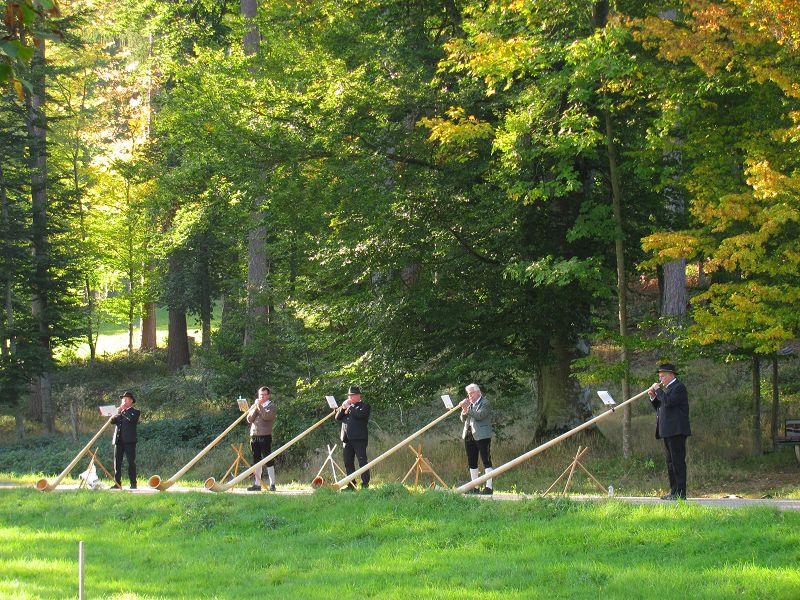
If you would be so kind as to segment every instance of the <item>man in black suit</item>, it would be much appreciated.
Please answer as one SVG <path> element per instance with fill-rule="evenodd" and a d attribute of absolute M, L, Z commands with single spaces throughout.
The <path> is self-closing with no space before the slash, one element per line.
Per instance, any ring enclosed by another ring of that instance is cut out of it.
<path fill-rule="evenodd" d="M 360 468 L 368 463 L 366 450 L 368 443 L 368 422 L 370 415 L 370 405 L 361 399 L 361 391 L 359 386 L 354 385 L 349 388 L 348 397 L 337 411 L 335 418 L 342 423 L 340 439 L 343 443 L 343 455 L 346 473 L 349 475 L 356 471 L 354 457 L 358 457 Z M 367 488 L 370 480 L 370 471 L 366 470 L 361 476 L 362 482 L 362 488 Z M 351 481 L 347 489 L 354 489 L 354 485 Z"/>
<path fill-rule="evenodd" d="M 115 485 L 110 489 L 121 489 L 122 469 L 123 457 L 127 457 L 128 467 L 128 473 L 130 481 L 130 489 L 137 489 L 136 474 L 136 458 L 137 426 L 141 412 L 134 408 L 135 396 L 129 391 L 120 396 L 121 402 L 116 415 L 111 420 L 115 427 L 111 443 L 115 446 L 114 455 L 114 471 Z"/>
<path fill-rule="evenodd" d="M 685 385 L 676 378 L 677 373 L 674 364 L 664 363 L 659 366 L 658 371 L 659 383 L 654 384 L 648 391 L 651 403 L 657 412 L 656 439 L 663 439 L 671 492 L 661 498 L 665 500 L 686 499 L 686 439 L 691 433 L 690 429 L 688 395 Z"/>

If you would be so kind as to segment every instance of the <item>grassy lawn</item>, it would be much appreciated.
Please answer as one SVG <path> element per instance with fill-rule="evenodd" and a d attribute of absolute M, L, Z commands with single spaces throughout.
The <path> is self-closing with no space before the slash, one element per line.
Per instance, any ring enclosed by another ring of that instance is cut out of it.
<path fill-rule="evenodd" d="M 409 492 L 395 484 L 363 492 L 337 494 L 323 489 L 310 496 L 205 494 L 197 493 L 142 495 L 94 491 L 40 493 L 29 489 L 0 491 L 0 598 L 63 598 L 76 596 L 78 540 L 86 543 L 86 595 L 91 598 L 422 598 L 797 598 L 800 587 L 800 513 L 761 508 L 742 510 L 712 509 L 690 504 L 639 506 L 610 501 L 583 504 L 560 500 L 488 501 L 442 492 Z"/>

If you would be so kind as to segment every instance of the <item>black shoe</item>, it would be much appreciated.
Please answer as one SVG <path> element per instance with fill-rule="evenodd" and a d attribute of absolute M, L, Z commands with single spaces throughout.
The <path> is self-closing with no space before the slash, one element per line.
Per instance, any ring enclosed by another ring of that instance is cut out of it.
<path fill-rule="evenodd" d="M 121 484 L 115 483 L 117 484 L 112 485 L 109 489 L 114 490 L 120 490 L 122 489 Z"/>
<path fill-rule="evenodd" d="M 676 495 L 672 493 L 671 493 L 659 498 L 662 500 L 667 500 L 667 501 L 676 499 Z"/>
<path fill-rule="evenodd" d="M 361 489 L 368 489 L 369 485 L 369 484 L 362 483 L 361 485 Z"/>
<path fill-rule="evenodd" d="M 674 499 L 686 500 L 687 498 L 685 493 L 679 493 L 681 492 L 674 494 Z"/>
<path fill-rule="evenodd" d="M 132 490 L 136 490 L 137 488 L 138 487 L 134 484 L 135 485 L 131 485 L 129 489 Z"/>
<path fill-rule="evenodd" d="M 261 491 L 261 486 L 257 484 L 255 484 L 247 488 L 247 491 Z"/>
<path fill-rule="evenodd" d="M 475 487 L 474 487 L 464 493 L 469 494 L 479 494 L 481 493 L 479 488 Z"/>
<path fill-rule="evenodd" d="M 276 488 L 274 484 L 271 484 L 269 487 L 269 491 L 271 492 L 275 492 L 276 490 Z"/>
<path fill-rule="evenodd" d="M 493 495 L 493 488 L 489 487 L 484 487 L 480 492 L 481 495 Z"/>

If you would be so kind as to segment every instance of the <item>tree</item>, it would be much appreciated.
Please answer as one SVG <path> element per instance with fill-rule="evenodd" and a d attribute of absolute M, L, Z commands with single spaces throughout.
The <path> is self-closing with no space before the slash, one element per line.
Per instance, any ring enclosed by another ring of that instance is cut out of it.
<path fill-rule="evenodd" d="M 785 341 L 797 336 L 800 330 L 796 304 L 800 291 L 798 254 L 800 170 L 790 133 L 796 128 L 798 55 L 792 48 L 775 43 L 786 36 L 783 25 L 761 26 L 735 7 L 714 2 L 684 2 L 685 18 L 676 23 L 653 19 L 644 21 L 641 35 L 646 43 L 657 45 L 660 55 L 673 62 L 692 61 L 707 80 L 706 92 L 686 107 L 687 149 L 695 148 L 685 156 L 691 167 L 683 184 L 690 193 L 690 210 L 694 220 L 692 229 L 653 235 L 644 239 L 644 246 L 663 260 L 683 256 L 704 258 L 705 269 L 713 275 L 710 287 L 693 299 L 694 326 L 688 331 L 688 341 L 705 346 L 720 346 L 731 355 L 750 356 L 753 369 L 753 447 L 760 450 L 760 395 L 759 358 L 776 353 Z"/>

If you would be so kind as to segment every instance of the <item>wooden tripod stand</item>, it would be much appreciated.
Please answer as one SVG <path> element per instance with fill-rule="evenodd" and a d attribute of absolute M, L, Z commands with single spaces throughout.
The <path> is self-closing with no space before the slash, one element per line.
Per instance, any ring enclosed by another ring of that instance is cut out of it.
<path fill-rule="evenodd" d="M 232 478 L 234 478 L 238 475 L 238 471 L 242 462 L 250 469 L 250 463 L 244 458 L 243 451 L 243 443 L 239 443 L 237 447 L 231 443 L 230 446 L 236 454 L 235 460 L 220 480 L 224 482 L 228 477 L 232 472 Z"/>
<path fill-rule="evenodd" d="M 91 458 L 87 467 L 87 471 L 91 468 L 93 464 L 98 465 L 109 479 L 109 480 L 114 481 L 114 478 L 104 466 L 97 457 L 98 447 L 93 452 L 90 450 L 87 451 Z M 87 480 L 82 478 L 79 484 L 78 488 L 80 489 L 87 486 Z"/>
<path fill-rule="evenodd" d="M 336 462 L 333 458 L 333 454 L 339 444 L 336 444 L 332 447 L 326 444 L 327 450 L 327 456 L 316 475 L 313 479 L 311 484 L 313 488 L 318 488 L 324 484 L 324 478 L 322 477 L 322 473 L 328 463 L 330 465 L 333 478 L 331 483 L 335 484 L 337 480 L 336 470 L 338 469 L 339 473 L 343 476 L 346 476 L 346 472 Z"/>
<path fill-rule="evenodd" d="M 431 476 L 431 478 L 436 480 L 431 482 L 431 487 L 433 487 L 437 481 L 444 487 L 449 487 L 445 483 L 434 470 L 427 459 L 425 459 L 422 453 L 422 444 L 416 449 L 408 443 L 408 448 L 415 454 L 416 459 L 411 468 L 402 480 L 404 484 L 413 472 L 415 475 L 414 486 L 419 485 L 420 474 L 427 474 Z"/>
<path fill-rule="evenodd" d="M 569 474 L 564 488 L 563 493 L 566 494 L 571 482 L 576 467 L 580 467 L 586 474 L 597 486 L 602 492 L 606 492 L 606 488 L 581 464 L 580 459 L 585 455 L 588 450 L 588 446 L 583 448 L 579 446 L 578 451 L 570 464 L 552 485 L 547 490 L 542 496 L 546 496 L 561 480 L 565 475 Z"/>

